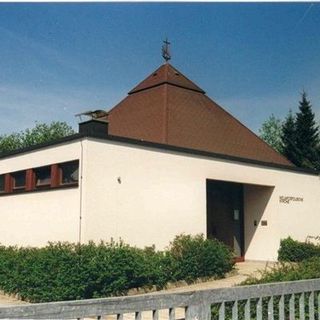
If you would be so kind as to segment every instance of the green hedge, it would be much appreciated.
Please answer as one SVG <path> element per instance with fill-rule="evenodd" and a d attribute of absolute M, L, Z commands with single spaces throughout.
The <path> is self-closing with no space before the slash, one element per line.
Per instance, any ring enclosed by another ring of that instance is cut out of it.
<path fill-rule="evenodd" d="M 268 283 L 303 280 L 320 278 L 320 257 L 313 257 L 311 259 L 296 263 L 288 262 L 282 262 L 267 271 L 262 272 L 261 277 L 252 277 L 240 284 L 243 285 L 252 285 Z M 262 298 L 262 319 L 268 319 L 268 297 Z M 279 320 L 279 310 L 277 307 L 280 300 L 280 296 L 276 296 L 274 299 L 274 318 Z M 299 320 L 299 306 L 300 298 L 299 294 L 295 294 L 295 318 Z M 290 297 L 289 295 L 285 295 L 285 319 L 289 319 L 289 301 Z M 309 297 L 306 293 L 305 300 L 305 319 L 310 319 L 309 314 Z M 251 302 L 251 319 L 256 319 L 256 306 Z M 319 306 L 317 295 L 315 295 L 315 302 L 314 300 L 316 311 Z M 244 304 L 239 304 L 239 314 L 244 308 Z M 217 315 L 217 308 L 214 310 Z"/>
<path fill-rule="evenodd" d="M 293 240 L 291 237 L 289 237 L 280 241 L 280 248 L 278 252 L 278 260 L 281 261 L 299 262 L 316 256 L 320 257 L 320 246 L 307 242 L 301 242 Z"/>
<path fill-rule="evenodd" d="M 281 240 L 280 248 L 278 254 L 279 264 L 266 270 L 261 272 L 260 276 L 251 277 L 240 284 L 242 285 L 250 285 L 279 282 L 303 280 L 320 278 L 320 247 L 308 242 L 298 242 L 289 237 L 288 238 Z M 268 297 L 262 300 L 263 306 L 263 318 L 268 318 Z M 285 295 L 285 319 L 289 318 L 289 295 Z M 295 315 L 298 320 L 299 317 L 299 295 L 295 295 Z M 305 316 L 307 320 L 309 317 L 309 311 L 308 306 L 309 304 L 308 295 L 305 296 Z M 281 296 L 274 297 L 274 306 L 278 305 Z M 279 310 L 275 307 L 274 314 L 275 318 L 279 319 Z M 256 315 L 256 309 L 252 309 L 251 315 L 254 319 Z M 316 294 L 315 297 L 315 303 L 317 307 L 319 306 Z M 244 306 L 240 305 L 239 310 Z"/>
<path fill-rule="evenodd" d="M 320 278 L 320 257 L 314 257 L 307 260 L 297 263 L 283 262 L 275 266 L 266 271 L 262 272 L 261 277 L 252 277 L 244 281 L 241 285 L 248 285 L 257 284 L 278 282 L 291 281 L 311 279 Z"/>
<path fill-rule="evenodd" d="M 203 236 L 180 235 L 175 238 L 166 251 L 156 251 L 152 248 L 139 249 L 123 243 L 112 242 L 108 243 L 102 242 L 98 244 L 91 243 L 80 245 L 68 243 L 51 243 L 43 248 L 36 248 L 0 247 L 0 289 L 9 294 L 17 294 L 24 300 L 32 302 L 40 302 L 94 298 L 126 294 L 131 288 L 156 286 L 158 288 L 162 288 L 169 282 L 180 280 L 192 281 L 201 277 L 221 277 L 233 268 L 233 257 L 229 249 L 218 241 L 204 239 Z"/>
<path fill-rule="evenodd" d="M 170 245 L 169 250 L 171 256 L 174 262 L 172 269 L 174 273 L 172 277 L 176 280 L 183 280 L 190 282 L 201 277 L 223 277 L 226 272 L 231 270 L 234 263 L 232 255 L 229 249 L 222 243 L 217 240 L 205 240 L 203 235 L 192 236 L 188 235 L 181 235 L 176 237 Z"/>

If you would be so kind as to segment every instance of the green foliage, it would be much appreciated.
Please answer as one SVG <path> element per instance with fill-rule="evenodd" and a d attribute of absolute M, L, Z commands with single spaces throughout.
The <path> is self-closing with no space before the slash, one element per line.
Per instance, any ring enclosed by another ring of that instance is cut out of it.
<path fill-rule="evenodd" d="M 307 242 L 301 242 L 293 240 L 291 237 L 289 237 L 280 241 L 280 248 L 278 252 L 278 258 L 280 263 L 271 268 L 262 272 L 260 277 L 256 277 L 250 278 L 245 281 L 241 285 L 287 281 L 291 281 L 307 279 L 320 278 L 320 246 Z"/>
<path fill-rule="evenodd" d="M 305 92 L 303 92 L 301 101 L 299 103 L 299 111 L 296 115 L 296 146 L 300 153 L 296 156 L 297 165 L 303 167 L 315 169 L 317 168 L 320 169 L 319 156 L 319 129 L 315 122 L 315 116 L 312 110 L 311 102 L 307 100 L 307 96 Z"/>
<path fill-rule="evenodd" d="M 296 263 L 281 262 L 277 265 L 269 269 L 262 272 L 260 277 L 252 277 L 244 281 L 241 285 L 249 285 L 267 283 L 279 282 L 290 281 L 294 281 L 308 279 L 313 279 L 320 278 L 320 257 L 315 257 Z"/>
<path fill-rule="evenodd" d="M 276 150 L 281 153 L 294 164 L 299 167 L 320 170 L 320 131 L 318 126 L 316 125 L 315 118 L 310 101 L 308 101 L 306 93 L 303 91 L 299 106 L 299 110 L 294 116 L 291 110 L 289 112 L 286 118 L 283 122 L 273 115 L 262 124 L 262 127 L 259 131 L 260 137 Z"/>
<path fill-rule="evenodd" d="M 320 246 L 313 244 L 309 242 L 301 242 L 293 240 L 291 237 L 289 237 L 280 241 L 280 247 L 278 251 L 278 257 L 279 261 L 299 262 L 316 256 L 320 257 Z"/>
<path fill-rule="evenodd" d="M 198 235 L 193 237 L 189 235 L 178 235 L 170 245 L 169 249 L 173 259 L 174 265 L 174 278 L 177 280 L 181 280 L 192 281 L 200 277 L 222 277 L 224 274 L 232 269 L 234 263 L 232 254 L 228 248 L 222 243 L 216 240 L 204 239 L 203 235 Z"/>
<path fill-rule="evenodd" d="M 279 260 L 283 260 L 276 265 L 261 272 L 259 276 L 250 277 L 239 285 L 255 285 L 269 283 L 294 281 L 320 278 L 320 247 L 316 245 L 306 242 L 298 242 L 289 237 L 281 241 L 279 252 Z M 289 303 L 290 295 L 284 295 L 284 308 L 285 318 L 289 320 Z M 268 318 L 268 298 L 264 298 L 262 301 L 262 318 Z M 305 318 L 309 320 L 309 302 L 310 304 L 309 293 L 304 295 L 305 313 Z M 296 294 L 294 298 L 295 312 L 295 317 L 300 318 L 299 311 L 300 295 Z M 279 310 L 277 307 L 280 300 L 280 296 L 274 296 L 274 316 L 277 320 L 279 317 Z M 320 307 L 317 295 L 315 296 L 313 304 L 318 308 Z M 252 318 L 256 318 L 256 309 L 251 309 L 251 314 Z M 243 308 L 244 304 L 240 304 L 239 309 Z M 215 308 L 215 313 L 217 313 Z"/>
<path fill-rule="evenodd" d="M 282 151 L 282 142 L 281 138 L 282 130 L 282 123 L 281 119 L 277 118 L 272 114 L 262 125 L 261 129 L 259 129 L 259 134 L 260 138 L 261 138 L 273 148 L 277 151 L 281 153 Z"/>
<path fill-rule="evenodd" d="M 216 241 L 205 240 L 200 236 L 179 236 L 173 242 L 172 246 L 166 251 L 156 251 L 152 248 L 139 249 L 120 242 L 115 242 L 95 244 L 92 242 L 82 245 L 67 243 L 51 243 L 43 248 L 36 248 L 0 247 L 0 289 L 7 293 L 19 295 L 22 299 L 32 302 L 40 302 L 94 298 L 126 294 L 131 288 L 156 286 L 158 288 L 162 288 L 169 282 L 185 279 L 190 281 L 200 277 L 221 277 L 233 267 L 232 256 L 228 249 Z M 188 266 L 187 258 L 191 258 L 190 267 L 185 270 L 179 269 Z"/>
<path fill-rule="evenodd" d="M 74 133 L 73 129 L 67 124 L 64 122 L 54 121 L 49 124 L 41 123 L 36 123 L 35 127 L 22 131 L 18 133 L 14 133 L 7 135 L 0 135 L 0 153 L 11 151 L 34 145 L 51 141 L 70 135 Z"/>
<path fill-rule="evenodd" d="M 262 272 L 261 273 L 260 277 L 252 277 L 244 281 L 239 285 L 254 285 L 268 283 L 282 282 L 303 280 L 320 278 L 320 257 L 315 257 L 298 263 L 288 262 L 281 262 L 277 265 L 269 269 Z M 264 298 L 262 302 L 262 307 L 263 319 L 268 319 L 268 298 Z M 290 295 L 286 295 L 284 298 L 284 305 L 285 319 L 289 319 L 289 303 Z M 299 312 L 299 303 L 300 295 L 296 293 L 294 302 L 295 306 L 295 314 L 297 320 L 300 317 Z M 274 315 L 275 319 L 279 319 L 279 310 L 277 307 L 281 296 L 276 296 L 274 299 Z M 305 306 L 305 318 L 309 320 L 309 294 L 307 293 L 304 298 Z M 318 308 L 319 306 L 317 295 L 315 295 L 314 305 Z M 256 318 L 256 309 L 251 311 L 252 318 Z"/>
<path fill-rule="evenodd" d="M 307 96 L 305 92 L 303 92 L 299 106 L 299 110 L 294 117 L 292 112 L 289 113 L 284 123 L 282 130 L 283 153 L 291 162 L 300 167 L 320 170 L 320 162 L 319 129 L 315 122 L 315 118 L 310 101 L 307 100 Z"/>
<path fill-rule="evenodd" d="M 300 151 L 297 149 L 296 144 L 296 122 L 295 117 L 292 112 L 291 110 L 290 110 L 283 124 L 281 136 L 281 138 L 283 146 L 282 151 L 283 149 L 283 155 L 287 157 L 291 162 L 297 165 L 298 164 L 296 160 L 296 154 L 300 154 Z"/>

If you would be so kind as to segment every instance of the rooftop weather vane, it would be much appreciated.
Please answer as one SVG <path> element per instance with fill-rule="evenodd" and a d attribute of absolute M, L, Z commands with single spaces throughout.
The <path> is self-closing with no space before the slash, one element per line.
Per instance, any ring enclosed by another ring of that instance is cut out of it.
<path fill-rule="evenodd" d="M 163 41 L 164 44 L 162 46 L 162 56 L 165 60 L 167 63 L 171 58 L 171 56 L 169 50 L 170 41 L 169 43 L 167 37 L 165 41 Z"/>

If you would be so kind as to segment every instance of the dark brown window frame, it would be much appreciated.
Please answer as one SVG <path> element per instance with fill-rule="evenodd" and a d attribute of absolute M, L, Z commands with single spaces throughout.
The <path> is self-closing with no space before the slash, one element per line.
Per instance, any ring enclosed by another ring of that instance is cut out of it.
<path fill-rule="evenodd" d="M 5 174 L 1 174 L 0 177 L 0 178 L 3 177 L 3 189 L 0 189 L 0 194 L 3 193 L 5 193 L 6 190 L 5 189 L 6 186 L 5 181 Z"/>
<path fill-rule="evenodd" d="M 12 184 L 12 191 L 14 192 L 18 192 L 22 191 L 27 190 L 27 170 L 21 170 L 17 171 L 10 173 Z M 16 186 L 16 179 L 18 178 L 14 177 L 19 174 L 23 174 L 24 172 L 24 185 L 18 186 Z"/>
<path fill-rule="evenodd" d="M 52 179 L 52 165 L 48 165 L 44 166 L 33 169 L 34 179 L 34 188 L 39 189 L 41 189 L 50 188 L 52 183 L 51 181 Z M 43 170 L 45 169 L 49 169 L 49 181 L 46 183 L 37 183 L 37 171 Z"/>
<path fill-rule="evenodd" d="M 43 191 L 60 189 L 72 187 L 78 187 L 80 181 L 69 183 L 62 183 L 62 176 L 61 165 L 72 164 L 77 164 L 79 168 L 79 159 L 68 161 L 58 163 L 50 164 L 39 167 L 32 168 L 20 170 L 12 172 L 0 174 L 4 177 L 4 191 L 0 191 L 0 196 L 10 195 L 23 193 Z M 50 167 L 51 172 L 50 179 L 50 183 L 36 186 L 36 170 L 40 169 L 45 167 Z M 25 170 L 26 178 L 25 178 L 26 182 L 24 187 L 14 187 L 14 174 Z"/>
<path fill-rule="evenodd" d="M 61 185 L 65 186 L 78 184 L 78 181 L 73 182 L 63 182 L 63 166 L 70 165 L 68 164 L 72 165 L 77 164 L 78 166 L 78 171 L 79 169 L 79 162 L 77 161 L 67 161 L 69 162 L 59 163 L 58 167 L 59 171 L 59 185 Z M 78 179 L 79 181 L 79 171 L 78 173 Z"/>

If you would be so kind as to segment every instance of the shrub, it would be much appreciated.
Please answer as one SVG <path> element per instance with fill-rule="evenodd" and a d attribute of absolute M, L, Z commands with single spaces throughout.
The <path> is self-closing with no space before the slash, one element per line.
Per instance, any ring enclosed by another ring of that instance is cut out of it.
<path fill-rule="evenodd" d="M 289 237 L 287 239 L 281 240 L 280 248 L 278 252 L 278 257 L 280 263 L 268 269 L 261 272 L 259 276 L 250 277 L 239 285 L 252 285 L 268 283 L 294 281 L 320 278 L 320 250 L 319 246 L 306 242 L 298 242 Z M 268 299 L 263 299 L 263 318 L 268 318 Z M 289 318 L 289 295 L 285 295 L 285 318 Z M 296 295 L 295 300 L 295 314 L 296 318 L 299 318 L 299 295 Z M 308 296 L 305 297 L 305 316 L 307 320 L 309 317 L 309 303 Z M 276 296 L 274 299 L 274 306 L 278 305 L 281 296 Z M 279 309 L 275 308 L 274 313 L 274 317 L 278 319 L 279 317 Z M 251 313 L 252 317 L 256 317 L 256 309 L 254 308 Z M 243 308 L 245 305 L 240 305 L 239 309 Z M 217 313 L 217 309 L 215 309 L 215 314 Z M 316 294 L 314 299 L 317 299 Z"/>
<path fill-rule="evenodd" d="M 259 277 L 251 277 L 240 284 L 242 285 L 247 285 L 267 283 L 277 282 L 290 281 L 302 280 L 320 278 L 320 257 L 314 257 L 307 260 L 297 263 L 282 262 L 268 270 L 263 271 Z"/>
<path fill-rule="evenodd" d="M 232 268 L 232 256 L 229 250 L 217 241 L 204 240 L 202 236 L 177 236 L 171 245 L 170 249 L 162 252 L 156 251 L 153 247 L 142 249 L 130 246 L 121 242 L 113 242 L 96 244 L 92 242 L 81 245 L 69 243 L 49 243 L 45 248 L 24 248 L 0 246 L 0 288 L 6 293 L 19 295 L 22 299 L 32 302 L 40 302 L 94 298 L 126 294 L 130 288 L 155 286 L 162 289 L 168 282 L 184 279 L 190 281 L 199 277 L 212 276 L 219 277 Z"/>
<path fill-rule="evenodd" d="M 312 257 L 319 256 L 320 258 L 320 246 L 307 242 L 301 242 L 293 240 L 291 237 L 289 237 L 280 241 L 280 248 L 278 252 L 278 260 L 281 261 L 299 262 L 308 259 Z"/>
<path fill-rule="evenodd" d="M 303 280 L 320 278 L 320 257 L 314 257 L 297 263 L 289 262 L 282 262 L 278 265 L 271 268 L 270 270 L 264 271 L 261 273 L 261 277 L 252 277 L 241 283 L 241 285 L 249 285 L 278 282 Z M 263 318 L 268 319 L 268 299 L 263 299 Z M 300 296 L 296 294 L 295 299 L 295 318 L 298 319 L 300 315 L 299 314 L 299 300 Z M 285 318 L 289 320 L 289 295 L 285 295 Z M 305 298 L 305 318 L 309 320 L 309 300 L 307 295 Z M 274 313 L 274 317 L 279 320 L 279 309 L 275 307 Z M 275 296 L 274 299 L 274 306 L 278 305 L 281 296 Z M 256 313 L 255 315 L 256 310 L 255 308 L 251 314 L 255 319 Z M 315 295 L 315 303 L 319 305 L 317 301 L 317 295 Z"/>
<path fill-rule="evenodd" d="M 169 250 L 172 257 L 174 278 L 177 280 L 185 280 L 189 282 L 202 277 L 221 277 L 233 268 L 234 262 L 233 256 L 229 248 L 217 240 L 204 239 L 203 235 L 192 236 L 188 235 L 178 235 L 170 245 Z"/>

